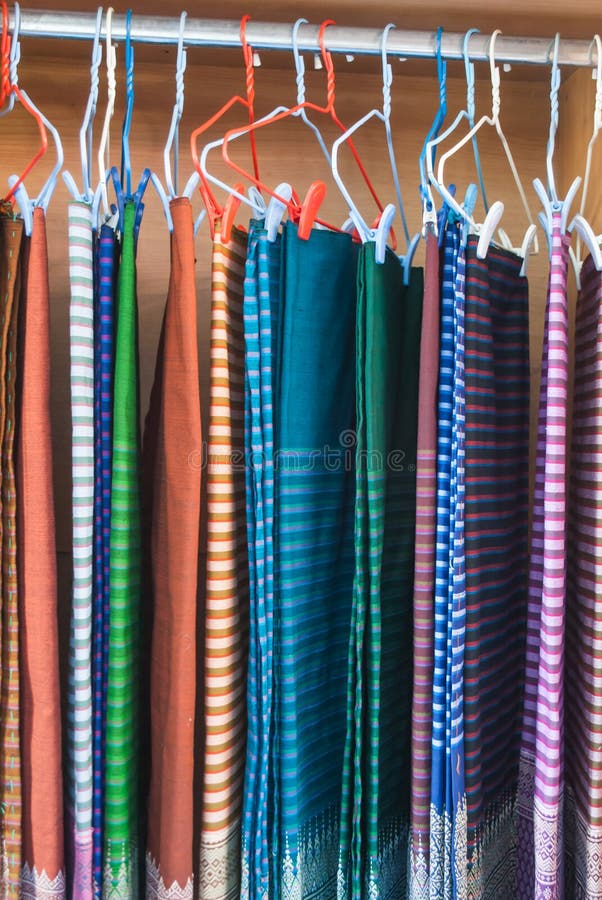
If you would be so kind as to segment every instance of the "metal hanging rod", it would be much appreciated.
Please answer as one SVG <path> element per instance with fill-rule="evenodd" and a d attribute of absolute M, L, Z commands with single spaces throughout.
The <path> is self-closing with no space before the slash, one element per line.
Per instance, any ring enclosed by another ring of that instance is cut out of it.
<path fill-rule="evenodd" d="M 27 37 L 91 40 L 94 34 L 96 14 L 59 11 L 41 11 L 21 9 L 20 36 Z M 186 18 L 184 35 L 186 46 L 213 47 L 240 47 L 239 21 Z M 326 46 L 331 52 L 357 55 L 376 55 L 380 53 L 382 30 L 332 25 L 326 30 Z M 551 41 L 545 38 L 507 37 L 500 35 L 496 43 L 496 60 L 502 63 L 549 65 L 551 60 Z M 131 37 L 134 42 L 153 44 L 177 44 L 179 32 L 179 18 L 146 16 L 133 14 L 131 26 Z M 405 58 L 433 58 L 435 54 L 435 32 L 398 30 L 390 31 L 387 43 L 388 54 Z M 292 50 L 291 24 L 251 21 L 246 26 L 249 45 L 258 50 Z M 559 65 L 581 67 L 592 66 L 596 64 L 595 51 L 589 41 L 568 39 L 559 41 Z M 443 32 L 441 45 L 442 53 L 447 60 L 462 60 L 463 34 Z M 298 41 L 300 51 L 319 53 L 318 35 L 319 25 L 300 26 Z M 475 61 L 487 61 L 490 35 L 476 34 L 470 39 L 470 58 Z M 117 42 L 125 40 L 125 15 L 113 15 L 112 36 Z M 11 11 L 10 28 L 13 21 Z"/>

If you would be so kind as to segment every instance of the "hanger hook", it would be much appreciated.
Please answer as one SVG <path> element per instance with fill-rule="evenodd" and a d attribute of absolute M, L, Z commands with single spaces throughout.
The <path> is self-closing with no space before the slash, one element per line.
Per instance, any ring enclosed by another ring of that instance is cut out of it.
<path fill-rule="evenodd" d="M 558 126 L 559 116 L 559 92 L 561 77 L 558 61 L 559 53 L 560 33 L 556 33 L 552 46 L 552 58 L 550 92 L 550 124 L 546 158 L 546 164 L 548 179 L 548 192 L 555 206 L 559 203 L 556 189 L 553 160 L 555 145 L 555 138 Z"/>
<path fill-rule="evenodd" d="M 435 52 L 437 64 L 437 72 L 439 84 L 440 100 L 440 107 L 446 106 L 446 62 L 443 57 L 442 52 L 442 43 L 443 27 L 439 26 L 436 33 Z"/>
<path fill-rule="evenodd" d="M 383 85 L 383 114 L 386 120 L 389 120 L 391 112 L 391 96 L 392 74 L 392 69 L 391 65 L 388 61 L 387 48 L 387 43 L 389 32 L 397 26 L 390 22 L 384 29 L 381 39 L 381 57 Z"/>
<path fill-rule="evenodd" d="M 589 55 L 590 61 L 593 66 L 592 52 L 595 45 L 596 51 L 596 64 L 595 68 L 596 76 L 595 106 L 594 111 L 594 128 L 595 132 L 599 131 L 602 127 L 602 40 L 599 34 L 595 34 L 590 46 Z"/>
<path fill-rule="evenodd" d="M 250 112 L 253 113 L 254 101 L 255 96 L 254 79 L 253 54 L 252 50 L 248 43 L 246 32 L 248 23 L 251 19 L 250 14 L 246 14 L 241 18 L 240 27 L 240 36 L 246 73 L 246 89 L 247 99 L 250 105 Z M 254 120 L 251 117 L 250 121 Z"/>
<path fill-rule="evenodd" d="M 475 67 L 473 62 L 471 62 L 469 54 L 469 43 L 472 36 L 481 32 L 476 28 L 471 28 L 466 32 L 463 42 L 463 52 L 467 89 L 467 112 L 469 124 L 473 127 L 475 115 Z"/>
<path fill-rule="evenodd" d="M 308 20 L 302 17 L 297 19 L 292 28 L 292 46 L 294 62 L 296 72 L 297 100 L 298 105 L 305 102 L 305 81 L 304 83 L 305 67 L 304 60 L 299 50 L 298 43 L 298 35 L 299 29 L 302 24 L 308 24 Z"/>
<path fill-rule="evenodd" d="M 177 196 L 179 149 L 179 126 L 183 114 L 184 98 L 184 75 L 186 67 L 187 55 L 184 45 L 184 33 L 187 14 L 184 10 L 180 16 L 176 63 L 176 95 L 168 134 L 163 154 L 165 179 L 167 190 L 172 197 Z M 154 178 L 153 183 L 160 193 L 161 189 L 158 180 Z M 173 147 L 173 178 L 171 168 L 170 155 Z"/>
<path fill-rule="evenodd" d="M 500 68 L 496 65 L 495 54 L 495 47 L 498 36 L 502 34 L 501 29 L 495 29 L 491 35 L 489 45 L 489 50 L 488 54 L 489 58 L 490 73 L 492 93 L 492 117 L 496 122 L 499 118 L 501 105 L 500 86 Z"/>
<path fill-rule="evenodd" d="M 325 45 L 325 32 L 327 27 L 337 23 L 331 19 L 326 19 L 321 23 L 319 31 L 319 44 L 322 58 L 326 72 L 327 78 L 327 108 L 330 112 L 334 107 L 335 95 L 335 81 L 334 66 L 332 57 Z"/>
<path fill-rule="evenodd" d="M 184 46 L 184 40 L 185 24 L 187 16 L 187 11 L 182 11 L 180 17 L 176 64 L 176 101 L 180 116 L 183 112 L 184 94 L 184 75 L 186 67 L 187 57 L 186 50 Z"/>
<path fill-rule="evenodd" d="M 9 30 L 9 23 L 8 8 L 6 0 L 2 0 L 2 39 L 0 45 L 1 58 L 0 63 L 1 75 L 0 100 L 3 104 L 5 98 L 11 87 L 10 80 L 10 56 L 12 51 Z"/>
<path fill-rule="evenodd" d="M 107 104 L 98 152 L 98 161 L 101 195 L 105 217 L 110 215 L 110 210 L 106 185 L 107 172 L 109 168 L 109 153 L 110 143 L 109 139 L 110 123 L 114 110 L 116 91 L 116 53 L 115 46 L 112 42 L 112 29 L 113 7 L 107 7 L 105 19 L 105 34 L 106 50 L 105 55 L 107 74 Z"/>

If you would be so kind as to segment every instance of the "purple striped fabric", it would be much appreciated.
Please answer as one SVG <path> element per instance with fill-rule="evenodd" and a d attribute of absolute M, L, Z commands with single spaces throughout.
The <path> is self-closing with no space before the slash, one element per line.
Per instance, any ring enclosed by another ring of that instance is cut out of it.
<path fill-rule="evenodd" d="M 549 290 L 544 338 L 536 465 L 536 485 L 533 517 L 527 634 L 526 677 L 518 804 L 519 826 L 519 860 L 517 870 L 517 897 L 521 900 L 560 900 L 564 897 L 562 877 L 563 729 L 564 621 L 566 577 L 566 489 L 565 485 L 568 354 L 567 280 L 569 239 L 561 230 L 561 215 L 554 212 Z"/>
<path fill-rule="evenodd" d="M 602 895 L 602 535 L 602 274 L 597 271 L 590 255 L 584 262 L 581 274 L 581 288 L 577 302 L 575 340 L 575 373 L 573 403 L 567 561 L 566 652 L 566 687 L 569 700 L 566 711 L 566 753 L 570 763 L 566 770 L 566 896 L 582 900 L 598 900 Z"/>
<path fill-rule="evenodd" d="M 416 504 L 414 603 L 414 666 L 412 720 L 411 835 L 410 896 L 421 896 L 428 888 L 432 696 L 433 668 L 433 597 L 435 566 L 437 425 L 437 393 L 438 381 L 440 296 L 439 275 L 439 250 L 437 236 L 429 231 L 426 243 L 425 277 L 420 358 Z"/>

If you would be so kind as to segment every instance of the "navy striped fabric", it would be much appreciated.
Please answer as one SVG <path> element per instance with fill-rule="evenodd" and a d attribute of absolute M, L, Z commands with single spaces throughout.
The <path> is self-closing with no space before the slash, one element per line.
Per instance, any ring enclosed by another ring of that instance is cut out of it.
<path fill-rule="evenodd" d="M 464 733 L 468 831 L 469 895 L 494 900 L 514 897 L 513 875 L 516 850 L 514 808 L 517 786 L 524 669 L 527 587 L 528 539 L 529 409 L 528 285 L 520 275 L 521 257 L 493 246 L 484 260 L 477 258 L 478 236 L 469 237 L 467 249 L 465 325 L 465 386 L 466 408 L 465 491 L 466 619 L 464 670 Z"/>
<path fill-rule="evenodd" d="M 114 229 L 104 224 L 97 239 L 95 259 L 94 324 L 94 368 L 95 372 L 94 395 L 95 464 L 94 579 L 93 638 L 93 761 L 94 795 L 93 805 L 94 885 L 95 896 L 99 898 L 102 894 L 103 806 L 104 776 L 105 726 L 107 687 L 109 608 L 109 569 L 112 448 L 113 358 L 113 300 L 116 238 Z"/>

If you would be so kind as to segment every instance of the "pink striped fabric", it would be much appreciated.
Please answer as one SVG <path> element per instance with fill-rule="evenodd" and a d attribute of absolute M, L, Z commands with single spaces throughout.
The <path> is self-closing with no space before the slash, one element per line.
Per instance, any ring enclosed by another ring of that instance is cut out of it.
<path fill-rule="evenodd" d="M 433 597 L 435 569 L 436 494 L 437 484 L 437 396 L 439 369 L 440 290 L 439 283 L 439 249 L 437 236 L 429 231 L 426 243 L 425 277 L 421 336 L 416 487 L 416 520 L 414 598 L 414 671 L 412 717 L 411 825 L 410 842 L 411 865 L 409 873 L 411 898 L 428 895 L 432 699 L 433 679 Z"/>
<path fill-rule="evenodd" d="M 566 679 L 568 701 L 566 713 L 566 751 L 569 762 L 566 772 L 566 843 L 567 857 L 565 894 L 577 900 L 599 900 L 602 895 L 602 539 L 602 276 L 589 256 L 584 263 L 581 274 L 581 288 L 577 304 L 575 338 L 575 374 L 572 425 L 567 574 Z"/>
<path fill-rule="evenodd" d="M 551 262 L 541 378 L 527 629 L 526 678 L 518 803 L 519 859 L 517 870 L 517 897 L 521 900 L 560 900 L 564 897 L 562 880 L 563 752 L 563 731 L 564 625 L 566 577 L 566 425 L 568 370 L 568 334 L 567 281 L 569 237 L 561 232 L 561 213 L 554 213 Z"/>

